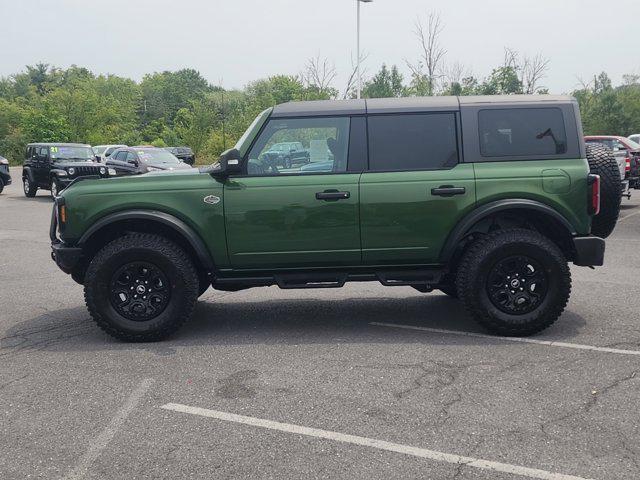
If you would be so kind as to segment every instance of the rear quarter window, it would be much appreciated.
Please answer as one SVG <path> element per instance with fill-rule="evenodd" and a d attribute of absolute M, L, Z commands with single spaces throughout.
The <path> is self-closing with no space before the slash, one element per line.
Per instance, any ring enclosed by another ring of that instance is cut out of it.
<path fill-rule="evenodd" d="M 374 171 L 401 171 L 424 170 L 450 168 L 458 164 L 458 152 L 456 124 L 456 118 L 454 113 L 430 113 L 428 114 L 410 114 L 372 115 L 368 117 L 369 157 L 369 170 Z"/>
<path fill-rule="evenodd" d="M 567 153 L 567 138 L 563 113 L 560 108 L 510 108 L 506 109 L 487 109 L 478 111 L 478 122 L 480 153 L 482 157 L 534 157 L 560 155 Z"/>

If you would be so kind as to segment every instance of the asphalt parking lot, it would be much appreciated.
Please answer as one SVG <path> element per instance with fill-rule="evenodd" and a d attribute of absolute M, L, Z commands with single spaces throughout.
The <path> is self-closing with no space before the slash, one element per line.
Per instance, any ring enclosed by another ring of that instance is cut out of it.
<path fill-rule="evenodd" d="M 43 478 L 47 479 L 376 478 L 475 479 L 640 479 L 640 192 L 623 203 L 622 219 L 607 244 L 606 266 L 595 270 L 573 267 L 573 293 L 567 310 L 553 327 L 525 342 L 489 337 L 467 317 L 459 303 L 439 293 L 423 294 L 407 287 L 386 288 L 372 283 L 350 284 L 343 289 L 284 291 L 272 286 L 235 293 L 208 291 L 201 299 L 192 320 L 173 340 L 150 344 L 126 344 L 115 341 L 95 327 L 85 309 L 81 287 L 57 269 L 50 258 L 48 231 L 52 203 L 46 191 L 29 200 L 22 195 L 19 169 L 12 169 L 14 182 L 0 197 L 0 479 Z"/>

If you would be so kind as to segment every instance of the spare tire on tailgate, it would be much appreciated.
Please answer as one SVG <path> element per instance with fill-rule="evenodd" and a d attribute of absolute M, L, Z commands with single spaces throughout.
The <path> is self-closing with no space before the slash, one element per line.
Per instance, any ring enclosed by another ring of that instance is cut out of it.
<path fill-rule="evenodd" d="M 593 217 L 591 233 L 599 237 L 604 238 L 608 237 L 614 230 L 619 214 L 622 196 L 622 188 L 620 171 L 617 163 L 612 151 L 606 147 L 602 145 L 591 144 L 586 146 L 587 158 L 589 165 L 590 173 L 600 175 L 600 210 L 599 214 Z"/>

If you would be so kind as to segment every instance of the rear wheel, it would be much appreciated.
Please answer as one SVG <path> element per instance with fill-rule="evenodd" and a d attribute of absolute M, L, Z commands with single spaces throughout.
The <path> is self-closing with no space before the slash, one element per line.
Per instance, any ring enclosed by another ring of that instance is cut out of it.
<path fill-rule="evenodd" d="M 587 145 L 587 157 L 591 173 L 596 174 L 600 176 L 601 193 L 601 204 L 599 214 L 593 217 L 591 231 L 594 235 L 604 238 L 608 237 L 613 231 L 617 222 L 619 214 L 622 196 L 622 181 L 619 168 L 611 150 L 603 145 Z"/>
<path fill-rule="evenodd" d="M 523 229 L 511 229 L 496 232 L 483 237 L 472 244 L 463 257 L 458 270 L 457 291 L 467 310 L 478 322 L 493 333 L 510 336 L 530 335 L 539 332 L 554 323 L 563 311 L 568 301 L 571 288 L 571 279 L 568 264 L 558 246 L 546 237 L 537 232 Z"/>
<path fill-rule="evenodd" d="M 30 180 L 28 176 L 27 176 L 23 178 L 23 190 L 25 194 L 26 197 L 33 197 L 36 195 L 37 189 L 37 185 L 33 184 Z"/>
<path fill-rule="evenodd" d="M 163 237 L 151 234 L 132 234 L 112 241 L 96 254 L 89 266 L 84 278 L 86 304 L 93 319 L 104 331 L 119 339 L 134 342 L 161 340 L 178 330 L 191 315 L 199 294 L 199 281 L 197 273 L 190 258 L 180 247 Z"/>

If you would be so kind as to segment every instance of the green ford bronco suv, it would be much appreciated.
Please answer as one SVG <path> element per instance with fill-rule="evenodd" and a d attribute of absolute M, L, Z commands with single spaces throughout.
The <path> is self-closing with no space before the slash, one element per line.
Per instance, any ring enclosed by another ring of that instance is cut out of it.
<path fill-rule="evenodd" d="M 113 336 L 130 341 L 158 340 L 174 332 L 191 316 L 198 297 L 210 287 L 227 292 L 274 284 L 282 288 L 342 287 L 347 281 L 377 281 L 387 286 L 410 286 L 423 293 L 438 289 L 463 302 L 470 314 L 488 330 L 503 335 L 530 335 L 554 323 L 568 303 L 571 285 L 569 262 L 583 266 L 603 265 L 605 238 L 615 227 L 620 203 L 620 177 L 614 158 L 604 147 L 585 147 L 577 103 L 572 98 L 551 96 L 510 96 L 506 97 L 439 97 L 286 103 L 261 112 L 233 149 L 224 152 L 216 164 L 197 170 L 154 172 L 139 176 L 76 181 L 56 197 L 50 232 L 55 263 L 84 287 L 87 309 L 100 327 Z M 263 159 L 272 144 L 299 141 L 309 152 L 309 163 L 285 169 Z"/>

